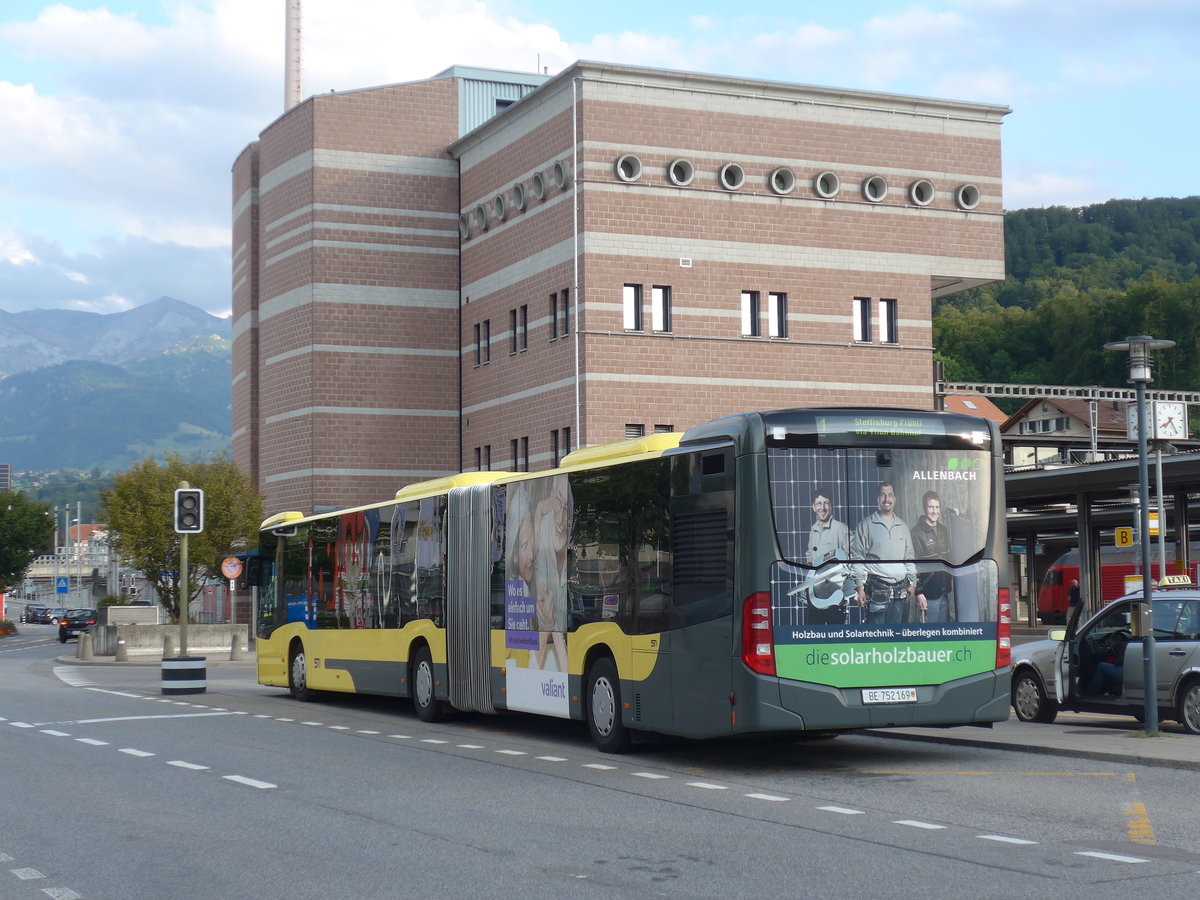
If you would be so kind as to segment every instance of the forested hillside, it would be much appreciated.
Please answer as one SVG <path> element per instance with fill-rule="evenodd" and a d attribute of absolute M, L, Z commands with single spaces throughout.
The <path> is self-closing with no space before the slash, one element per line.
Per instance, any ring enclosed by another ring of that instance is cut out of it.
<path fill-rule="evenodd" d="M 1200 196 L 1180 199 L 1116 200 L 1079 209 L 1058 207 L 1012 211 L 1005 216 L 1006 281 L 945 298 L 934 304 L 934 343 L 949 380 L 1067 384 L 1125 385 L 1125 358 L 1102 350 L 1103 343 L 1141 333 L 1177 341 L 1176 349 L 1160 354 L 1154 387 L 1200 390 Z"/>

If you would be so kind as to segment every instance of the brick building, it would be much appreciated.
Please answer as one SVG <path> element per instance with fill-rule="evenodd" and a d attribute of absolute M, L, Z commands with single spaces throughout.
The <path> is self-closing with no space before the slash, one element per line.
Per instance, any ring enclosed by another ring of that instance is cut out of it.
<path fill-rule="evenodd" d="M 932 407 L 931 298 L 1004 277 L 999 127 L 1005 107 L 579 62 L 553 78 L 455 67 L 427 81 L 311 97 L 270 125 L 234 164 L 234 459 L 258 479 L 270 510 L 313 510 L 382 500 L 406 483 L 467 468 L 547 468 L 573 447 L 694 424 L 733 411 L 819 404 Z"/>

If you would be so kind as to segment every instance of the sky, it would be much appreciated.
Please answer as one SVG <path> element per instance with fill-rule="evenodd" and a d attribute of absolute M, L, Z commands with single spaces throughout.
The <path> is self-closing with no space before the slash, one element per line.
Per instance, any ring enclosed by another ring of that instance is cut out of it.
<path fill-rule="evenodd" d="M 1194 0 L 758 0 L 752 3 L 611 0 L 595 3 L 529 0 L 303 0 L 304 95 L 428 78 L 455 64 L 553 74 L 579 59 L 998 104 L 1012 108 L 1002 128 L 1005 208 L 1088 205 L 1111 199 L 1199 195 L 1200 2 Z M 169 295 L 224 317 L 230 310 L 231 165 L 239 152 L 284 111 L 284 0 L 72 0 L 58 3 L 0 0 L 0 312 L 61 308 L 112 314 Z"/>

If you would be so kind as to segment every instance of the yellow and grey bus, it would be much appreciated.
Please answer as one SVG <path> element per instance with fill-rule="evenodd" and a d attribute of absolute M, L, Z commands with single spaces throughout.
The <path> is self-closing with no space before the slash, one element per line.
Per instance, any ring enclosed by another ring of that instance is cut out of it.
<path fill-rule="evenodd" d="M 263 522 L 258 553 L 257 667 L 259 683 L 286 688 L 301 701 L 323 691 L 410 697 L 421 720 L 435 721 L 452 710 L 486 713 L 520 711 L 581 720 L 602 751 L 621 752 L 642 732 L 700 738 L 760 733 L 821 732 L 894 726 L 988 724 L 1009 716 L 1010 621 L 1007 589 L 1001 443 L 996 427 L 984 419 L 924 411 L 841 408 L 785 410 L 727 416 L 688 430 L 577 450 L 545 472 L 471 472 L 407 486 L 386 502 L 315 516 L 281 512 Z"/>

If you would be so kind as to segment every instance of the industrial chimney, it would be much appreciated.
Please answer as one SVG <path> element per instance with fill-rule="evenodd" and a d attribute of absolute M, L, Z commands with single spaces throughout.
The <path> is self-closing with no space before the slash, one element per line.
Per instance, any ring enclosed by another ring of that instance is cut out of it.
<path fill-rule="evenodd" d="M 285 28 L 285 112 L 300 104 L 302 97 L 302 59 L 301 36 L 301 0 L 286 0 Z"/>

